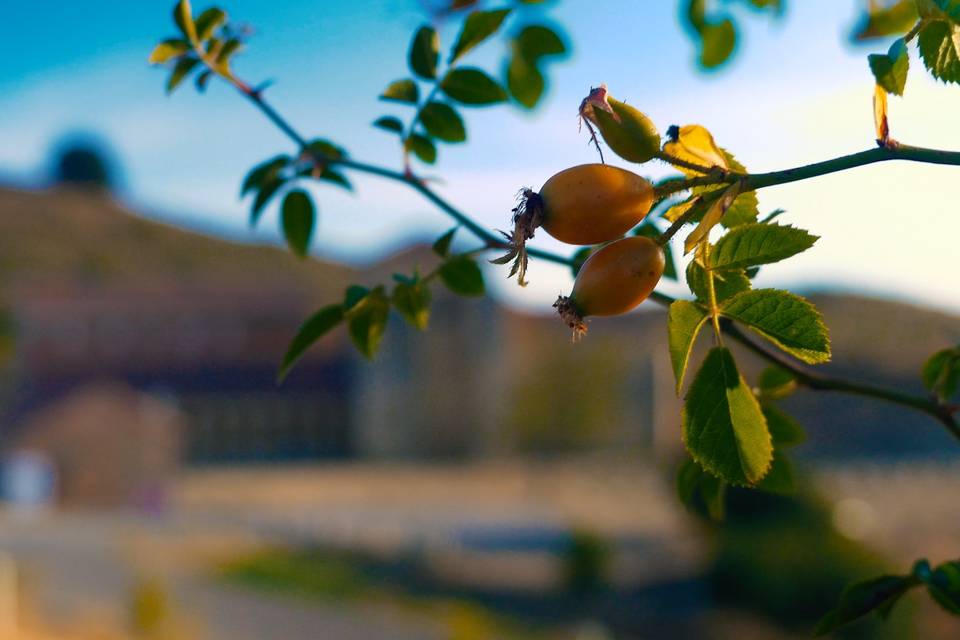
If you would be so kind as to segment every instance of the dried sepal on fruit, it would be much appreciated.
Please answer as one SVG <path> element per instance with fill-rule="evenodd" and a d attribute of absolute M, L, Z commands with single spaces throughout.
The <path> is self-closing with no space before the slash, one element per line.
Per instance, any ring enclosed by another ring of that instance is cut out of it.
<path fill-rule="evenodd" d="M 538 193 L 529 188 L 521 191 L 519 205 L 513 209 L 513 231 L 504 234 L 510 247 L 507 254 L 492 261 L 496 264 L 512 263 L 510 276 L 517 275 L 520 285 L 525 287 L 528 259 L 525 245 L 538 228 L 542 228 L 553 237 L 565 243 L 577 245 L 593 245 L 618 239 L 643 220 L 650 210 L 654 197 L 653 186 L 649 181 L 627 170 L 603 164 L 586 164 L 566 169 L 549 178 Z"/>
<path fill-rule="evenodd" d="M 500 231 L 509 246 L 508 253 L 498 258 L 490 260 L 491 263 L 501 265 L 512 263 L 508 278 L 517 275 L 519 285 L 524 288 L 528 283 L 525 276 L 528 266 L 529 259 L 526 249 L 526 242 L 534 237 L 535 230 L 541 225 L 543 207 L 539 195 L 530 188 L 523 188 L 518 195 L 519 203 L 512 211 L 513 232 Z"/>
<path fill-rule="evenodd" d="M 587 332 L 586 318 L 590 316 L 610 316 L 623 314 L 633 309 L 649 297 L 661 278 L 665 267 L 664 251 L 659 243 L 645 236 L 634 236 L 615 241 L 598 250 L 581 267 L 570 296 L 560 296 L 554 305 L 564 323 L 572 329 L 575 342 Z"/>
<path fill-rule="evenodd" d="M 607 144 L 617 155 L 631 162 L 644 163 L 655 157 L 660 152 L 660 135 L 656 127 L 647 115 L 633 107 L 610 96 L 604 83 L 593 89 L 581 103 L 579 113 L 581 120 L 586 126 L 603 162 L 603 156 L 597 135 L 597 129 Z"/>

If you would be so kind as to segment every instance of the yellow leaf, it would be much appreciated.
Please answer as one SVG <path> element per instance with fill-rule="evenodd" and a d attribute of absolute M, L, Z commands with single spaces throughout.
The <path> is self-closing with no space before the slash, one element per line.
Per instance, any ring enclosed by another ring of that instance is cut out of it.
<path fill-rule="evenodd" d="M 741 193 L 742 186 L 739 181 L 729 187 L 711 206 L 698 225 L 685 240 L 684 249 L 684 254 L 688 253 L 700 243 L 706 239 L 712 228 L 719 223 L 723 215 L 729 208 L 738 195 Z"/>
<path fill-rule="evenodd" d="M 682 216 L 695 204 L 700 200 L 697 198 L 692 198 L 671 207 L 663 214 L 664 218 L 671 222 L 674 222 Z"/>
<path fill-rule="evenodd" d="M 873 99 L 875 125 L 878 144 L 886 146 L 889 141 L 889 137 L 890 133 L 887 112 L 887 95 L 885 90 L 878 84 L 875 87 L 875 91 Z"/>
<path fill-rule="evenodd" d="M 679 128 L 675 141 L 668 142 L 664 147 L 665 152 L 682 160 L 707 167 L 719 167 L 725 170 L 729 169 L 725 156 L 716 144 L 713 137 L 707 129 L 700 125 L 686 125 Z M 695 173 L 688 169 L 677 167 L 686 173 Z"/>

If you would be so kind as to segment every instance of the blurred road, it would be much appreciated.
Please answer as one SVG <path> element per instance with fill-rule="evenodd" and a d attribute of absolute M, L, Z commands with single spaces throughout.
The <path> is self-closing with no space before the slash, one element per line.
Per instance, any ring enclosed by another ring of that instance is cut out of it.
<path fill-rule="evenodd" d="M 615 567 L 625 581 L 683 580 L 702 567 L 704 548 L 666 483 L 656 473 L 631 467 L 492 464 L 406 467 L 383 465 L 335 465 L 309 468 L 225 469 L 185 473 L 171 497 L 171 510 L 158 517 L 112 513 L 49 513 L 21 519 L 0 511 L 0 551 L 11 555 L 22 572 L 25 598 L 48 622 L 75 629 L 90 617 L 110 618 L 117 629 L 127 626 L 134 588 L 148 578 L 166 586 L 174 614 L 199 631 L 184 640 L 338 639 L 428 640 L 448 637 L 444 624 L 415 612 L 379 602 L 309 600 L 229 585 L 212 579 L 212 567 L 270 543 L 320 543 L 391 556 L 414 549 L 424 552 L 434 576 L 447 583 L 484 584 L 500 590 L 540 591 L 557 581 L 555 556 L 543 548 L 560 528 L 585 523 L 621 546 Z M 835 525 L 846 535 L 884 551 L 897 566 L 908 566 L 921 555 L 937 560 L 955 557 L 960 520 L 956 496 L 960 491 L 960 469 L 955 465 L 847 465 L 818 471 L 815 483 L 831 504 Z"/>
<path fill-rule="evenodd" d="M 24 595 L 48 624 L 55 628 L 73 628 L 89 619 L 110 620 L 119 629 L 126 625 L 134 585 L 149 572 L 167 587 L 176 615 L 191 621 L 191 627 L 201 629 L 200 638 L 207 640 L 317 639 L 360 640 L 379 638 L 386 640 L 433 640 L 441 637 L 440 631 L 422 619 L 368 605 L 348 603 L 325 603 L 242 589 L 214 581 L 200 573 L 207 567 L 192 567 L 171 551 L 190 536 L 190 525 L 111 514 L 93 515 L 60 514 L 23 519 L 0 518 L 0 548 L 14 558 L 24 579 Z M 160 557 L 141 554 L 143 550 L 156 550 Z M 145 534 L 151 538 L 143 548 Z"/>

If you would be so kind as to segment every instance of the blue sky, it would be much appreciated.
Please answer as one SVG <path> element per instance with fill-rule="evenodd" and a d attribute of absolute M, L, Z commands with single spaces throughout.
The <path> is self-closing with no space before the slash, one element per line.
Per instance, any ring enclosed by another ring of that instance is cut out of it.
<path fill-rule="evenodd" d="M 858 0 L 795 0 L 779 22 L 741 13 L 742 39 L 736 60 L 718 73 L 704 74 L 695 68 L 693 47 L 678 22 L 676 0 L 561 0 L 530 11 L 563 27 L 573 45 L 574 56 L 551 67 L 551 85 L 545 104 L 532 115 L 510 106 L 465 110 L 469 143 L 442 147 L 438 166 L 429 170 L 443 195 L 490 227 L 504 227 L 518 187 L 537 186 L 561 168 L 597 159 L 577 126 L 576 107 L 591 85 L 606 81 L 613 94 L 647 111 L 663 131 L 669 124 L 703 123 L 753 171 L 777 169 L 864 149 L 872 145 L 871 82 L 865 56 L 886 46 L 851 47 L 847 36 L 860 4 Z M 291 149 L 287 140 L 227 86 L 216 85 L 200 96 L 188 85 L 169 99 L 163 94 L 163 72 L 147 67 L 146 58 L 155 41 L 172 33 L 169 0 L 63 2 L 38 0 L 5 7 L 0 39 L 13 54 L 0 57 L 0 174 L 22 182 L 39 179 L 52 144 L 66 132 L 91 132 L 108 140 L 123 164 L 124 199 L 146 215 L 244 242 L 278 242 L 276 212 L 269 211 L 256 231 L 247 227 L 247 204 L 238 200 L 238 185 L 246 170 L 257 161 Z M 763 270 L 759 285 L 853 289 L 960 311 L 955 244 L 960 227 L 952 202 L 960 168 L 912 166 L 902 163 L 871 166 L 801 184 L 763 190 L 762 209 L 786 208 L 785 220 L 824 236 L 815 248 L 801 257 Z M 395 139 L 369 125 L 380 114 L 406 115 L 403 108 L 376 101 L 376 96 L 389 81 L 404 76 L 409 36 L 424 17 L 418 0 L 368 0 L 349 2 L 227 0 L 221 4 L 235 19 L 252 24 L 257 32 L 234 67 L 251 82 L 274 80 L 267 97 L 302 131 L 340 141 L 356 158 L 399 164 Z M 450 222 L 412 191 L 377 178 L 355 175 L 356 195 L 318 188 L 321 219 L 314 247 L 316 254 L 359 263 L 375 259 L 413 238 L 425 238 L 449 228 Z M 927 77 L 914 53 L 906 98 L 891 101 L 893 136 L 912 144 L 960 148 L 960 133 L 953 116 L 960 108 L 960 87 L 939 85 Z M 515 304 L 544 309 L 571 284 L 565 269 L 534 263 L 528 290 L 504 283 L 495 270 L 489 274 L 497 292 Z M 503 42 L 472 54 L 471 63 L 490 66 L 503 52 Z M 540 233 L 537 245 L 567 251 Z M 455 36 L 455 24 L 441 29 L 446 46 Z M 644 166 L 638 172 L 662 176 L 664 167 Z"/>

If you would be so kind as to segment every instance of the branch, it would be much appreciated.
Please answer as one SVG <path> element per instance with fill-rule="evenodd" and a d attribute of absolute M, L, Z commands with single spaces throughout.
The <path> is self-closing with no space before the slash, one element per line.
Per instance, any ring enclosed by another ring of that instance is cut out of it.
<path fill-rule="evenodd" d="M 764 173 L 740 175 L 732 174 L 722 177 L 707 175 L 665 183 L 655 190 L 660 197 L 699 186 L 731 183 L 738 179 L 743 179 L 743 192 L 809 179 L 875 163 L 896 160 L 903 160 L 921 163 L 960 166 L 960 152 L 924 148 L 894 143 L 889 146 L 879 147 L 816 163 L 788 169 Z"/>
<path fill-rule="evenodd" d="M 799 384 L 816 391 L 831 391 L 842 392 L 881 400 L 918 410 L 935 418 L 956 438 L 960 441 L 960 426 L 954 416 L 955 407 L 941 403 L 937 400 L 903 393 L 895 390 L 825 375 L 809 370 L 778 354 L 767 350 L 756 343 L 728 318 L 724 318 L 721 322 L 723 332 L 763 359 L 791 373 Z"/>
<path fill-rule="evenodd" d="M 960 152 L 931 149 L 894 143 L 888 147 L 880 147 L 796 168 L 759 174 L 751 174 L 746 177 L 744 191 L 794 182 L 850 169 L 879 162 L 894 160 L 905 160 L 921 163 L 945 165 L 960 165 Z"/>
<path fill-rule="evenodd" d="M 654 157 L 673 166 L 684 168 L 689 170 L 707 175 L 714 175 L 722 177 L 729 173 L 724 169 L 720 167 L 712 167 L 691 162 L 670 154 L 661 149 Z"/>
<path fill-rule="evenodd" d="M 960 427 L 953 415 L 956 408 L 925 398 L 901 393 L 897 391 L 822 375 L 803 368 L 783 356 L 770 352 L 756 344 L 729 319 L 722 319 L 719 326 L 723 332 L 762 358 L 792 373 L 800 384 L 817 391 L 835 391 L 870 397 L 914 409 L 932 416 L 942 423 L 954 437 L 960 440 Z M 331 157 L 310 151 L 307 140 L 295 129 L 264 99 L 261 93 L 235 77 L 220 75 L 244 95 L 304 152 L 310 154 L 319 165 L 337 165 L 407 184 L 416 190 L 483 242 L 486 248 L 506 248 L 506 243 L 432 190 L 422 181 L 411 174 L 345 158 Z M 960 165 L 960 153 L 897 145 L 893 148 L 878 148 L 802 167 L 771 173 L 746 175 L 728 174 L 726 181 L 741 179 L 745 182 L 744 191 L 796 181 L 881 161 L 900 159 L 937 164 Z M 527 250 L 530 256 L 558 264 L 572 266 L 572 258 L 532 248 Z M 654 291 L 649 298 L 664 306 L 669 306 L 676 298 Z M 688 185 L 699 180 L 713 180 L 697 184 L 717 184 L 717 178 L 710 176 L 682 181 Z"/>

